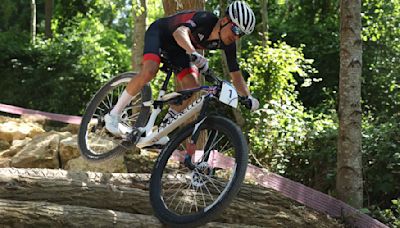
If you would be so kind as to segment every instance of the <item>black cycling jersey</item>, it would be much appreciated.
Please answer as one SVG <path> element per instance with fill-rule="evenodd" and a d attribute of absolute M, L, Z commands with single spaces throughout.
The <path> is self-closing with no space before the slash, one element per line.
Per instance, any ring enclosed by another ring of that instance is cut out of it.
<path fill-rule="evenodd" d="M 230 72 L 238 71 L 239 70 L 236 53 L 236 44 L 225 45 L 219 40 L 208 40 L 209 37 L 214 27 L 218 21 L 218 17 L 210 12 L 204 11 L 183 11 L 168 17 L 159 19 L 152 24 L 146 32 L 145 37 L 145 46 L 144 50 L 145 58 L 146 60 L 146 54 L 154 54 L 159 55 L 161 49 L 167 52 L 174 64 L 183 68 L 187 68 L 190 67 L 190 60 L 184 49 L 179 46 L 173 37 L 173 33 L 179 26 L 185 26 L 189 28 L 191 32 L 190 38 L 192 43 L 196 49 L 207 49 L 211 50 L 216 49 L 220 49 L 224 50 Z"/>

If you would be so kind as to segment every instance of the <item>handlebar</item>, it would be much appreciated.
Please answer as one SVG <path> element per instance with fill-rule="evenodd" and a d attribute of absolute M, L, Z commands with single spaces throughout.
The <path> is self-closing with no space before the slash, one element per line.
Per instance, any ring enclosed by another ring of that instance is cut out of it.
<path fill-rule="evenodd" d="M 215 76 L 215 75 L 211 69 L 209 67 L 206 72 L 202 73 L 204 76 L 206 81 L 212 83 L 213 83 L 217 82 L 218 84 L 222 83 L 222 80 Z M 189 55 L 190 61 L 192 62 L 196 61 L 196 58 L 198 58 L 194 55 Z"/>
<path fill-rule="evenodd" d="M 216 76 L 215 75 L 211 69 L 209 68 L 206 72 L 202 73 L 204 76 L 206 81 L 211 83 L 215 83 L 222 84 L 223 80 L 220 79 Z M 249 96 L 239 96 L 239 102 L 248 109 L 251 109 L 252 103 L 251 105 L 251 100 L 247 97 Z M 191 63 L 195 61 L 197 57 L 194 55 L 189 55 Z"/>

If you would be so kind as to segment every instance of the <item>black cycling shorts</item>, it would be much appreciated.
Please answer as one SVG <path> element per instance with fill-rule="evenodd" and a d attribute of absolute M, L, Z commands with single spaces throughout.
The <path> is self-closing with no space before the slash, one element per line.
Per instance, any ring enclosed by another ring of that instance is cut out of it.
<path fill-rule="evenodd" d="M 180 47 L 172 37 L 167 35 L 163 30 L 163 24 L 159 19 L 153 23 L 149 27 L 145 34 L 144 48 L 143 57 L 143 62 L 147 60 L 151 60 L 160 63 L 160 54 L 161 50 L 167 53 L 168 57 L 172 64 L 182 69 L 180 72 L 175 72 L 179 80 L 183 80 L 181 79 L 188 74 L 193 73 L 198 74 L 198 72 L 191 62 L 189 56 L 184 49 Z"/>

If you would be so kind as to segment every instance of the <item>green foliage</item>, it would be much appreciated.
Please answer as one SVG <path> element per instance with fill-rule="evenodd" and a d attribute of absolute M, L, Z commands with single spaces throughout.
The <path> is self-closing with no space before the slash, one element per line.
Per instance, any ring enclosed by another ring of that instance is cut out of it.
<path fill-rule="evenodd" d="M 316 107 L 325 100 L 331 98 L 332 91 L 338 91 L 339 61 L 339 1 L 321 1 L 305 0 L 303 1 L 283 1 L 284 4 L 278 4 L 273 1 L 268 1 L 268 8 L 269 38 L 274 41 L 282 39 L 290 45 L 296 47 L 301 45 L 305 45 L 303 51 L 306 58 L 315 59 L 314 66 L 319 71 L 315 76 L 323 80 L 318 83 L 314 83 L 309 87 L 298 87 L 299 97 L 306 107 Z M 302 78 L 296 78 L 301 82 Z M 328 93 L 323 92 L 328 91 Z"/>
<path fill-rule="evenodd" d="M 249 45 L 252 49 L 248 50 L 248 56 L 252 56 L 245 60 L 242 67 L 251 75 L 249 79 L 250 83 L 250 89 L 255 96 L 260 99 L 263 108 L 255 113 L 247 114 L 250 123 L 247 123 L 248 136 L 251 143 L 250 147 L 255 160 L 262 165 L 268 165 L 273 170 L 283 174 L 286 170 L 289 155 L 297 145 L 301 145 L 304 141 L 308 129 L 306 120 L 310 117 L 305 111 L 302 105 L 296 100 L 297 96 L 295 89 L 296 80 L 295 75 L 305 78 L 309 81 L 308 74 L 315 72 L 310 65 L 312 61 L 304 58 L 300 48 L 294 48 L 282 42 L 274 44 L 268 43 L 268 46 L 256 45 Z"/>
<path fill-rule="evenodd" d="M 392 228 L 395 228 L 400 227 L 400 198 L 395 199 L 391 200 L 392 205 L 388 208 L 383 210 L 376 206 L 372 207 L 369 213 L 374 217 L 385 223 L 387 225 Z"/>
<path fill-rule="evenodd" d="M 400 87 L 399 83 L 400 79 L 400 28 L 398 24 L 400 16 L 400 3 L 398 0 L 386 1 L 368 0 L 363 2 L 363 23 L 364 27 L 362 36 L 364 49 L 363 56 L 363 94 L 365 109 L 379 115 L 374 115 L 382 121 L 386 121 L 388 117 L 400 112 Z"/>
<path fill-rule="evenodd" d="M 400 116 L 397 115 L 390 118 L 387 122 L 383 123 L 377 122 L 373 124 L 369 123 L 364 123 L 363 132 L 363 160 L 364 182 L 365 194 L 367 202 L 378 205 L 385 208 L 389 206 L 388 204 L 393 197 L 398 197 L 400 190 Z"/>
<path fill-rule="evenodd" d="M 338 125 L 335 112 L 330 115 L 320 114 L 314 113 L 310 113 L 306 123 L 304 139 L 302 143 L 293 147 L 290 154 L 287 155 L 287 160 L 286 169 L 284 175 L 293 180 L 298 181 L 317 190 L 327 193 L 333 193 L 335 190 L 337 139 Z"/>
<path fill-rule="evenodd" d="M 254 46 L 250 44 L 248 49 L 244 52 L 246 56 L 250 56 L 243 65 L 243 69 L 247 71 L 251 75 L 250 79 L 250 88 L 258 98 L 259 98 L 263 101 L 272 100 L 291 101 L 295 101 L 297 97 L 295 89 L 296 81 L 294 76 L 301 76 L 305 81 L 301 86 L 309 86 L 311 83 L 311 79 L 307 76 L 310 74 L 315 73 L 315 69 L 311 67 L 313 60 L 305 59 L 302 53 L 302 48 L 298 48 L 292 47 L 283 42 L 278 42 L 272 45 L 269 41 L 267 46 L 257 45 Z"/>
<path fill-rule="evenodd" d="M 31 10 L 30 5 L 30 1 L 22 0 L 2 0 L 0 7 L 0 32 L 4 32 L 10 30 L 10 29 L 22 31 L 30 31 L 30 26 L 29 22 L 30 20 L 30 14 Z M 38 18 L 40 15 L 38 12 Z"/>
<path fill-rule="evenodd" d="M 68 114 L 81 114 L 85 105 L 97 89 L 107 80 L 118 72 L 126 71 L 129 66 L 129 49 L 122 45 L 125 36 L 105 27 L 95 18 L 78 16 L 72 25 L 64 28 L 62 34 L 55 34 L 54 39 L 48 40 L 38 39 L 35 46 L 25 45 L 30 42 L 20 40 L 14 41 L 10 34 L 1 34 L 1 40 L 10 40 L 14 42 L 1 42 L 2 48 L 0 73 L 3 82 L 0 86 L 0 98 L 2 102 L 40 110 Z M 17 88 L 12 91 L 8 88 Z M 10 47 L 10 43 L 16 44 Z"/>

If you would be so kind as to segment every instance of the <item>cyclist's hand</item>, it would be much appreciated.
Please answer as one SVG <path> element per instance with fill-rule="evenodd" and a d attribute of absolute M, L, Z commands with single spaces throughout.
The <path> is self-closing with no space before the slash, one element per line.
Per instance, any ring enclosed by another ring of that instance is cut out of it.
<path fill-rule="evenodd" d="M 255 111 L 255 110 L 259 109 L 259 104 L 260 106 L 258 99 L 257 99 L 250 95 L 249 97 L 248 95 L 248 100 L 249 100 L 251 105 L 250 109 L 251 111 Z"/>
<path fill-rule="evenodd" d="M 193 52 L 190 56 L 191 60 L 196 66 L 199 69 L 200 73 L 204 73 L 208 70 L 209 66 L 208 65 L 208 60 L 203 56 L 197 52 Z"/>

